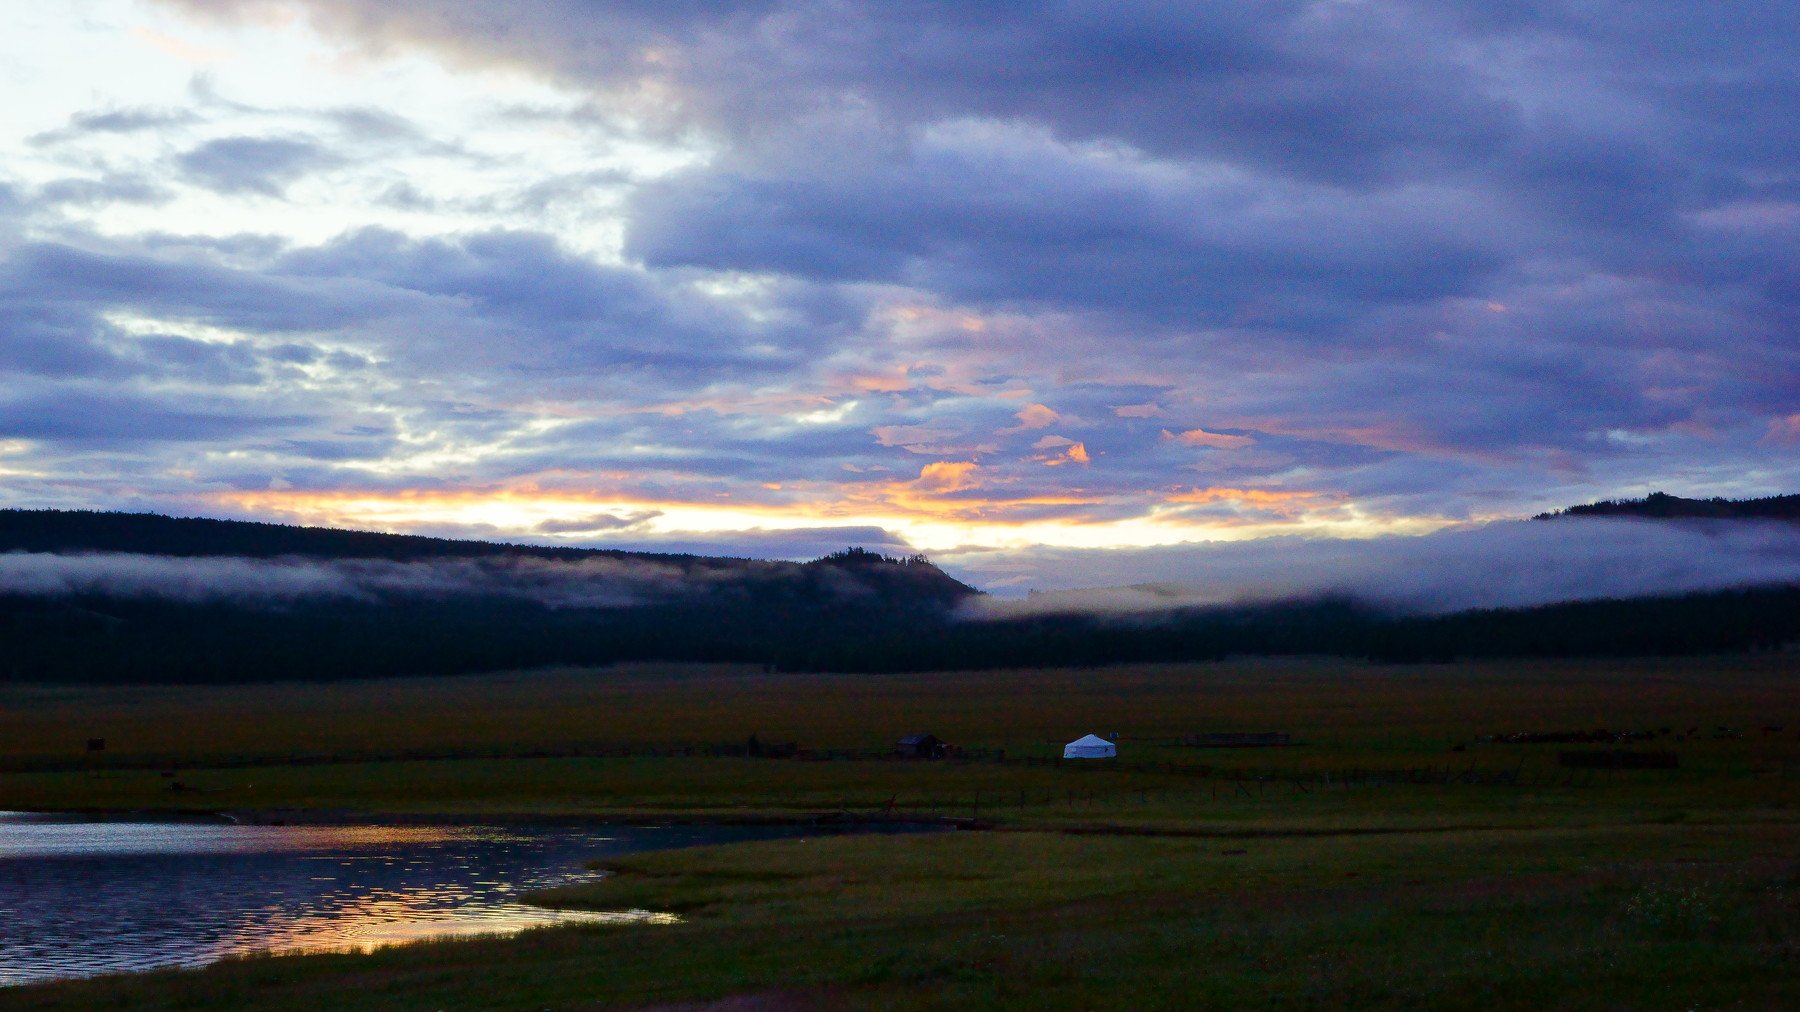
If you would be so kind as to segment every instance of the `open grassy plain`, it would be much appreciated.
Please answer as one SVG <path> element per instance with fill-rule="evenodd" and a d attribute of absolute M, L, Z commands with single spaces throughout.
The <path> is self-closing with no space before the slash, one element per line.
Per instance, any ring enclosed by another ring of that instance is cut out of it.
<path fill-rule="evenodd" d="M 1301 660 L 1182 666 L 890 676 L 789 675 L 720 668 L 635 668 L 317 686 L 0 689 L 0 801 L 5 808 L 736 818 L 911 812 L 977 819 L 995 830 L 902 837 L 836 837 L 644 855 L 620 861 L 609 878 L 540 898 L 556 905 L 674 910 L 685 922 L 661 927 L 559 929 L 511 939 L 427 944 L 372 953 L 255 959 L 210 968 L 0 991 L 0 1004 L 24 1007 L 582 1007 L 736 1001 L 735 1008 L 1016 1006 L 1770 1008 L 1800 1002 L 1800 657 L 1780 654 L 1744 658 L 1395 667 Z M 878 751 L 919 730 L 972 749 L 1005 750 L 1008 762 L 813 761 L 686 754 L 706 745 L 796 741 L 802 748 Z M 1571 771 L 1556 765 L 1557 751 L 1605 746 L 1676 752 L 1677 770 Z M 1671 731 L 1633 746 L 1493 744 L 1486 734 L 1596 728 Z M 1025 763 L 1088 731 L 1123 732 L 1120 762 L 1083 767 Z M 1174 743 L 1193 732 L 1285 730 L 1300 744 L 1281 749 L 1199 750 Z M 84 739 L 107 737 L 99 773 L 82 769 Z"/>

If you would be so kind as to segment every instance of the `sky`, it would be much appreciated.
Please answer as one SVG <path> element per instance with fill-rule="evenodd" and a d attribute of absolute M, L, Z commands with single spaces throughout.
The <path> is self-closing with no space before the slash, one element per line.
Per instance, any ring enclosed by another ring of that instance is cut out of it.
<path fill-rule="evenodd" d="M 530 541 L 802 559 L 851 544 L 929 555 L 994 591 L 1077 577 L 1218 542 L 1448 534 L 1577 502 L 1648 493 L 1748 496 L 1800 491 L 1800 7 L 1762 2 L 1358 0 L 1104 4 L 378 0 L 7 0 L 0 11 L 0 507 L 125 509 Z"/>

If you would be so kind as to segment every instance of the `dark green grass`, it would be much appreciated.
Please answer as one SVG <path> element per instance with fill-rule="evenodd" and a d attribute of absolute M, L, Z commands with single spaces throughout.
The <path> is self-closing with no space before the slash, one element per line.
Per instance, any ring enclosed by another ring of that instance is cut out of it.
<path fill-rule="evenodd" d="M 702 668 L 559 672 L 353 685 L 0 691 L 0 762 L 67 757 L 86 734 L 109 736 L 108 758 L 180 752 L 182 792 L 153 769 L 0 774 L 0 808 L 305 809 L 315 812 L 743 818 L 893 811 L 981 818 L 1000 832 L 834 838 L 631 856 L 605 881 L 539 898 L 567 906 L 680 911 L 684 924 L 556 930 L 343 955 L 242 959 L 210 968 L 0 991 L 0 1006 L 70 1008 L 571 1008 L 736 1000 L 739 1007 L 1799 1008 L 1800 685 L 1793 656 L 1630 663 L 1386 667 L 1317 661 L 921 676 L 796 676 Z M 1210 763 L 1265 775 L 1196 777 L 1159 771 L 979 764 L 683 758 L 482 759 L 207 768 L 222 757 L 441 748 L 500 749 L 572 742 L 654 745 L 740 741 L 749 734 L 821 747 L 875 749 L 922 729 L 966 745 L 1042 755 L 1085 731 L 1124 731 L 1124 763 Z M 1555 765 L 1558 747 L 1475 744 L 1484 733 L 1600 727 L 1676 729 L 1650 747 L 1677 752 L 1679 770 L 1569 774 Z M 1520 786 L 1292 782 L 1327 770 L 1517 768 Z M 1208 730 L 1284 730 L 1307 744 L 1288 749 L 1200 752 L 1156 740 Z"/>
<path fill-rule="evenodd" d="M 1228 856 L 1214 842 L 1005 834 L 833 839 L 715 848 L 630 858 L 616 878 L 557 899 L 616 907 L 647 902 L 686 910 L 688 922 L 666 928 L 545 930 L 514 939 L 425 944 L 366 955 L 242 960 L 199 971 L 134 976 L 0 992 L 0 1001 L 21 1008 L 573 1008 L 757 998 L 767 1007 L 955 1007 L 1596 1008 L 1785 1007 L 1800 999 L 1791 961 L 1800 955 L 1800 882 L 1788 834 L 1774 831 L 1655 827 L 1631 830 L 1446 834 L 1416 838 L 1263 841 Z"/>

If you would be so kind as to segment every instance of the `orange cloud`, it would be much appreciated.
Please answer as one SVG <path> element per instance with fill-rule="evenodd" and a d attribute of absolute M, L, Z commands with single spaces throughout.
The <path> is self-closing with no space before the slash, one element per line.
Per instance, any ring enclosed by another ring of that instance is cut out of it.
<path fill-rule="evenodd" d="M 1017 431 L 1022 430 L 1042 429 L 1054 424 L 1060 420 L 1061 416 L 1052 409 L 1043 404 L 1033 403 L 1016 413 L 1016 417 L 1020 424 Z"/>
<path fill-rule="evenodd" d="M 1459 447 L 1434 438 L 1423 432 L 1392 422 L 1363 425 L 1316 426 L 1295 424 L 1280 418 L 1268 417 L 1254 420 L 1248 426 L 1265 433 L 1369 447 L 1386 450 L 1485 460 L 1507 461 L 1515 458 L 1506 454 Z"/>
<path fill-rule="evenodd" d="M 1224 501 L 1239 502 L 1263 506 L 1291 504 L 1304 501 L 1326 498 L 1326 494 L 1315 491 L 1288 491 L 1215 487 L 1174 494 L 1165 497 L 1165 502 L 1203 504 Z"/>
<path fill-rule="evenodd" d="M 1174 494 L 1166 497 L 1166 501 L 1185 503 L 1207 503 L 1225 500 L 1265 503 L 1284 502 L 1316 496 L 1311 492 L 1288 492 L 1222 487 L 1215 487 Z"/>
<path fill-rule="evenodd" d="M 1034 450 L 1057 450 L 1061 452 L 1032 458 L 1048 466 L 1057 466 L 1072 462 L 1086 464 L 1091 460 L 1084 444 L 1063 436 L 1051 434 L 1042 437 L 1033 444 Z"/>
<path fill-rule="evenodd" d="M 1762 439 L 1764 443 L 1784 445 L 1800 444 L 1800 412 L 1781 418 L 1775 419 L 1770 422 L 1766 433 Z"/>
<path fill-rule="evenodd" d="M 941 309 L 927 305 L 903 305 L 889 308 L 884 315 L 891 321 L 902 326 L 919 326 L 941 328 L 951 328 L 969 333 L 980 333 L 989 328 L 987 320 L 971 312 Z"/>
<path fill-rule="evenodd" d="M 1113 410 L 1116 417 L 1129 418 L 1143 418 L 1158 417 L 1163 414 L 1162 408 L 1154 402 L 1141 404 L 1115 406 Z"/>
<path fill-rule="evenodd" d="M 1207 432 L 1199 427 L 1176 434 L 1163 429 L 1163 438 L 1176 440 L 1185 445 L 1196 446 L 1203 446 L 1221 449 L 1235 449 L 1253 445 L 1256 441 L 1250 437 Z"/>
<path fill-rule="evenodd" d="M 859 374 L 846 377 L 856 390 L 875 393 L 895 393 L 907 391 L 914 386 L 911 378 L 903 374 Z"/>
<path fill-rule="evenodd" d="M 1041 520 L 1043 507 L 1080 507 L 1098 504 L 1104 499 L 1078 493 L 996 496 L 978 494 L 985 475 L 974 461 L 939 461 L 923 466 L 917 479 L 864 485 L 846 490 L 848 496 L 826 512 L 838 515 L 905 517 L 907 522 L 955 526 L 974 523 L 1011 525 L 1007 516 L 1021 510 L 1032 510 L 1035 520 Z M 1069 444 L 1069 449 L 1054 458 L 1055 462 L 1066 463 L 1080 444 Z"/>
<path fill-rule="evenodd" d="M 974 484 L 970 477 L 978 468 L 973 461 L 940 461 L 927 464 L 922 468 L 919 477 L 913 484 L 917 489 L 942 494 L 965 490 Z"/>
<path fill-rule="evenodd" d="M 902 448 L 911 453 L 927 455 L 992 453 L 997 447 L 993 444 L 971 444 L 961 440 L 962 432 L 922 425 L 906 426 L 879 426 L 871 430 L 880 445 Z"/>

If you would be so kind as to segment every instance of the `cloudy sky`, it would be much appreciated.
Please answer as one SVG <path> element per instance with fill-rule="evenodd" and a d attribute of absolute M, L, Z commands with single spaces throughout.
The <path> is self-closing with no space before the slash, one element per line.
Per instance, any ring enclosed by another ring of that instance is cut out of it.
<path fill-rule="evenodd" d="M 1406 535 L 1649 490 L 1732 496 L 1800 491 L 1800 7 L 1765 2 L 1358 0 L 1099 4 L 362 0 L 77 0 L 0 4 L 0 506 L 111 508 L 795 558 L 854 543 L 964 560 L 993 587 L 1031 578 L 996 561 L 1257 537 Z"/>

